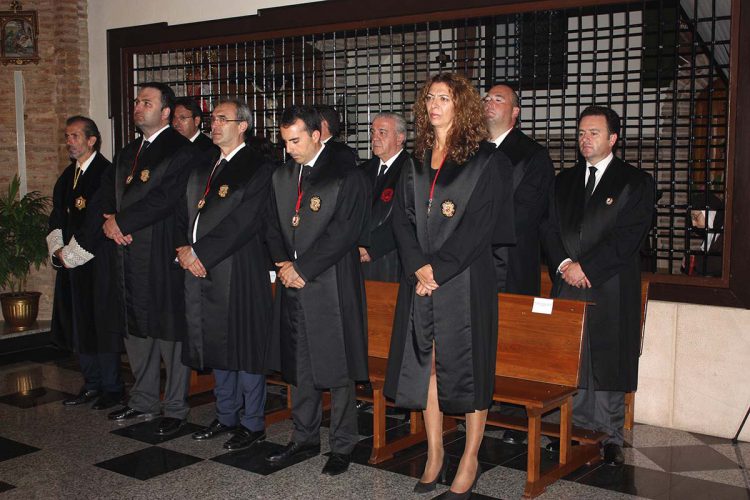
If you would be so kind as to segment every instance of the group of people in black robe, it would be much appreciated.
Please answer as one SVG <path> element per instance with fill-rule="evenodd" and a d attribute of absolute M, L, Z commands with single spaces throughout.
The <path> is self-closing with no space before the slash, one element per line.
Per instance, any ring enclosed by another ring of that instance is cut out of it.
<path fill-rule="evenodd" d="M 367 313 L 364 279 L 400 281 L 384 392 L 400 407 L 422 409 L 428 442 L 427 464 L 414 492 L 431 492 L 445 476 L 447 461 L 442 442 L 442 413 L 466 416 L 466 446 L 447 497 L 468 498 L 482 473 L 477 456 L 492 399 L 498 330 L 497 292 L 539 295 L 542 248 L 554 281 L 553 296 L 590 301 L 584 339 L 581 386 L 574 408 L 575 423 L 608 434 L 602 449 L 606 462 L 622 464 L 623 394 L 636 388 L 640 313 L 639 249 L 651 224 L 655 190 L 651 176 L 612 155 L 620 133 L 619 116 L 609 108 L 590 106 L 579 117 L 578 136 L 581 162 L 556 176 L 547 151 L 517 127 L 521 102 L 510 85 L 495 85 L 484 96 L 461 74 L 434 75 L 419 91 L 414 107 L 415 150 L 413 156 L 404 150 L 408 126 L 401 116 L 391 113 L 376 114 L 370 128 L 373 159 L 358 166 L 355 151 L 335 139 L 341 124 L 333 108 L 293 105 L 282 113 L 279 130 L 289 160 L 277 167 L 252 132 L 251 111 L 243 101 L 225 100 L 216 105 L 210 115 L 211 142 L 201 132 L 201 108 L 189 99 L 176 99 L 169 86 L 152 82 L 139 85 L 132 118 L 142 135 L 118 151 L 112 166 L 97 152 L 100 139 L 94 122 L 81 116 L 69 119 L 65 134 L 72 162 L 57 182 L 48 245 L 58 270 L 52 332 L 79 354 L 85 383 L 80 393 L 63 404 L 76 406 L 96 399 L 93 409 L 125 404 L 108 415 L 114 421 L 161 416 L 154 425 L 156 435 L 176 434 L 186 421 L 190 369 L 214 371 L 217 418 L 192 436 L 200 441 L 228 433 L 227 450 L 247 449 L 264 439 L 265 373 L 278 371 L 291 388 L 293 432 L 288 444 L 265 458 L 277 468 L 320 453 L 321 392 L 331 391 L 330 454 L 322 473 L 336 475 L 347 471 L 358 438 L 355 383 L 367 381 Z M 135 380 L 126 401 L 118 368 L 123 347 Z M 506 431 L 506 442 L 524 441 L 523 433 Z M 167 377 L 160 400 L 160 365 L 163 360 Z"/>

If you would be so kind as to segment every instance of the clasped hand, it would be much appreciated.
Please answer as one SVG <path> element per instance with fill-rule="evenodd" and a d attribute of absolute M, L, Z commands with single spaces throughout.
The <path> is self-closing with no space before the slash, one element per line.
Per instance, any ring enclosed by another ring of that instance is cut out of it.
<path fill-rule="evenodd" d="M 103 214 L 103 217 L 106 219 L 102 227 L 106 237 L 111 239 L 119 245 L 123 245 L 124 246 L 130 244 L 133 240 L 132 235 L 123 235 L 118 225 L 114 214 Z"/>
<path fill-rule="evenodd" d="M 277 273 L 277 277 L 285 287 L 300 289 L 304 287 L 306 283 L 295 269 L 291 261 L 276 262 L 275 265 L 280 268 Z"/>
<path fill-rule="evenodd" d="M 416 287 L 416 294 L 420 296 L 431 296 L 432 292 L 438 288 L 439 286 L 434 278 L 432 265 L 428 264 L 415 271 L 415 275 L 418 281 Z"/>
<path fill-rule="evenodd" d="M 178 262 L 182 268 L 192 273 L 195 277 L 204 278 L 207 276 L 207 271 L 196 254 L 192 251 L 192 247 L 190 245 L 187 245 L 176 248 Z"/>
<path fill-rule="evenodd" d="M 576 262 L 570 262 L 560 269 L 562 278 L 571 286 L 578 288 L 591 288 L 592 286 L 582 269 L 580 263 Z"/>

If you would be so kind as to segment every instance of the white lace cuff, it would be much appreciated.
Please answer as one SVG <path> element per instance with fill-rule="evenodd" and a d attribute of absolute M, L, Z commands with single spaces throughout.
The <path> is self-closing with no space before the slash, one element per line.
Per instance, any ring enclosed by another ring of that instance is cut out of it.
<path fill-rule="evenodd" d="M 63 234 L 60 228 L 52 230 L 46 237 L 46 240 L 48 249 L 48 253 L 51 259 L 53 257 L 55 252 L 64 246 Z"/>
<path fill-rule="evenodd" d="M 74 268 L 83 265 L 92 259 L 95 256 L 81 247 L 75 239 L 75 237 L 72 237 L 68 245 L 63 247 L 61 253 L 61 259 L 67 268 Z"/>

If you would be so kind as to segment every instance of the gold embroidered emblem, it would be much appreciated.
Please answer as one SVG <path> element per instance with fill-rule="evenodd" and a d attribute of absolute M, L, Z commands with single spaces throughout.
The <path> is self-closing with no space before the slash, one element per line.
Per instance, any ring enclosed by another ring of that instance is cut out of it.
<path fill-rule="evenodd" d="M 229 186 L 225 184 L 226 185 L 221 185 L 218 190 L 218 195 L 223 198 L 227 196 L 229 190 Z"/>
<path fill-rule="evenodd" d="M 298 227 L 300 222 L 300 216 L 297 214 L 295 214 L 292 218 L 291 223 L 293 228 L 294 227 Z"/>
<path fill-rule="evenodd" d="M 148 181 L 150 177 L 150 171 L 146 169 L 145 169 L 141 171 L 140 176 L 140 180 L 144 183 Z"/>
<path fill-rule="evenodd" d="M 608 197 L 606 200 L 606 205 L 612 205 L 614 203 L 614 199 L 612 197 Z"/>
<path fill-rule="evenodd" d="M 321 200 L 319 196 L 312 196 L 310 200 L 310 207 L 311 211 L 316 212 L 320 210 L 321 206 Z"/>
<path fill-rule="evenodd" d="M 454 216 L 456 207 L 454 203 L 450 200 L 445 200 L 441 205 L 441 209 L 442 213 L 444 216 L 449 218 Z"/>
<path fill-rule="evenodd" d="M 82 210 L 86 208 L 86 200 L 83 196 L 79 196 L 79 197 L 75 199 L 75 206 L 78 210 Z"/>

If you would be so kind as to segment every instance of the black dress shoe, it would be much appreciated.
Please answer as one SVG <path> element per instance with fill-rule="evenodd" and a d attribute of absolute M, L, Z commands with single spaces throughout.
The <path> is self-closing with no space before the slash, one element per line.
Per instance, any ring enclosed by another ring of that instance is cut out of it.
<path fill-rule="evenodd" d="M 300 456 L 308 458 L 318 455 L 320 452 L 320 444 L 299 444 L 291 441 L 287 446 L 278 452 L 269 455 L 266 459 L 267 463 L 274 466 L 281 467 L 289 463 L 296 457 Z"/>
<path fill-rule="evenodd" d="M 100 390 L 90 390 L 82 389 L 77 396 L 63 400 L 62 404 L 65 406 L 74 406 L 84 404 L 89 402 L 97 398 L 100 394 Z"/>
<path fill-rule="evenodd" d="M 527 437 L 527 433 L 521 431 L 509 429 L 504 432 L 502 439 L 504 443 L 518 445 L 522 444 L 526 441 Z"/>
<path fill-rule="evenodd" d="M 234 431 L 238 426 L 227 426 L 220 423 L 216 418 L 209 426 L 192 434 L 192 438 L 196 440 L 204 440 L 211 439 L 223 433 Z"/>
<path fill-rule="evenodd" d="M 240 425 L 232 437 L 228 441 L 224 443 L 223 448 L 232 451 L 242 450 L 248 448 L 258 442 L 265 440 L 266 435 L 264 430 L 258 431 L 250 431 Z"/>
<path fill-rule="evenodd" d="M 122 421 L 134 418 L 149 415 L 139 411 L 127 406 L 124 407 L 114 411 L 108 414 L 108 419 L 118 421 Z"/>
<path fill-rule="evenodd" d="M 332 452 L 323 469 L 322 470 L 322 474 L 333 476 L 338 475 L 347 471 L 351 461 L 351 454 L 341 454 Z"/>
<path fill-rule="evenodd" d="M 603 452 L 603 460 L 606 465 L 613 466 L 619 466 L 624 464 L 624 457 L 622 449 L 619 445 L 613 443 L 609 443 L 604 445 Z"/>
<path fill-rule="evenodd" d="M 167 436 L 171 435 L 175 433 L 186 423 L 186 419 L 180 419 L 172 417 L 162 417 L 158 424 L 155 434 L 159 436 Z"/>
<path fill-rule="evenodd" d="M 357 400 L 355 404 L 355 408 L 359 411 L 364 411 L 370 408 L 373 405 L 370 403 L 365 401 Z"/>
<path fill-rule="evenodd" d="M 104 393 L 95 401 L 91 408 L 94 410 L 101 410 L 110 408 L 118 404 L 122 398 L 122 393 Z"/>

